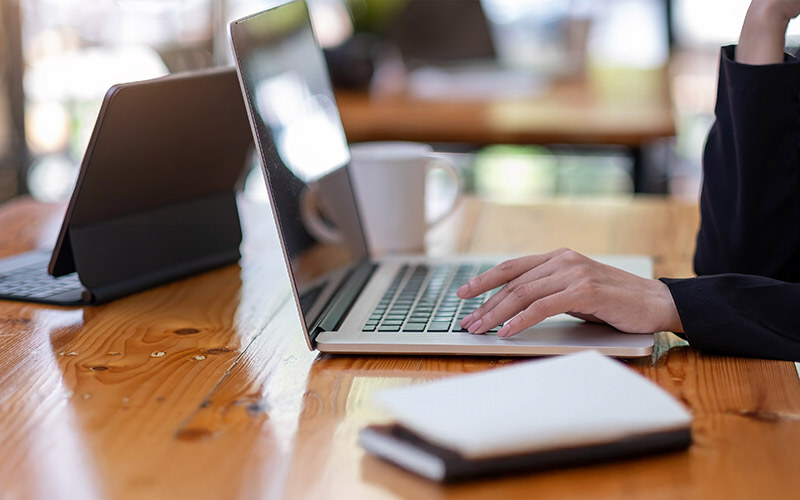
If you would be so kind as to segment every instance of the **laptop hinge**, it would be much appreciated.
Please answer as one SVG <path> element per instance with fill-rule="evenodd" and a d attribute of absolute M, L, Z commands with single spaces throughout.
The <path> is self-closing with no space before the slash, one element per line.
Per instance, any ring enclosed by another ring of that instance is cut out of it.
<path fill-rule="evenodd" d="M 375 264 L 368 261 L 363 261 L 352 270 L 332 299 L 322 313 L 313 328 L 311 328 L 309 334 L 312 345 L 315 345 L 315 339 L 320 332 L 327 331 L 335 331 L 341 324 L 344 318 L 350 310 L 371 277 L 377 267 Z"/>

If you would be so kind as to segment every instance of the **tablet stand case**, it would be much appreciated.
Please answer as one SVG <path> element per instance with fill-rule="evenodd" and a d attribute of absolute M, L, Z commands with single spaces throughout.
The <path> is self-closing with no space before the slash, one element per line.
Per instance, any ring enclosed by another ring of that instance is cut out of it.
<path fill-rule="evenodd" d="M 84 302 L 100 303 L 238 260 L 242 233 L 236 202 L 236 187 L 251 149 L 252 137 L 235 73 L 231 68 L 171 75 L 160 79 L 113 86 L 106 96 L 80 170 L 49 269 L 56 277 L 76 271 L 88 292 Z"/>

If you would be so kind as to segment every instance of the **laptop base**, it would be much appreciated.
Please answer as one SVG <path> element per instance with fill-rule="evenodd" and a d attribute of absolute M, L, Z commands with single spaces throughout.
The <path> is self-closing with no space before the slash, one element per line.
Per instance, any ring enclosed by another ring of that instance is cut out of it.
<path fill-rule="evenodd" d="M 554 317 L 539 325 L 530 328 L 511 338 L 502 339 L 492 334 L 477 335 L 466 333 L 398 333 L 366 333 L 351 335 L 340 332 L 323 332 L 317 336 L 317 349 L 322 352 L 341 353 L 424 354 L 498 356 L 538 356 L 559 355 L 588 350 L 593 350 L 612 357 L 630 358 L 648 356 L 652 354 L 654 346 L 654 334 L 626 334 L 606 325 L 585 322 L 570 318 Z"/>

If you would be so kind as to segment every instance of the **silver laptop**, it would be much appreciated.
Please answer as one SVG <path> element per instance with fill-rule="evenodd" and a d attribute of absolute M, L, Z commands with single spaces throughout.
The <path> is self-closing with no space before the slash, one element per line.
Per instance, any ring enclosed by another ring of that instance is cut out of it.
<path fill-rule="evenodd" d="M 608 326 L 587 323 L 565 315 L 553 317 L 509 339 L 499 339 L 493 332 L 475 336 L 461 329 L 458 322 L 489 296 L 463 301 L 454 292 L 471 277 L 499 262 L 498 258 L 464 256 L 436 260 L 422 256 L 393 256 L 372 260 L 364 235 L 348 172 L 349 152 L 322 52 L 316 42 L 304 1 L 294 1 L 230 23 L 230 33 L 236 67 L 265 177 L 274 216 L 292 284 L 294 296 L 309 348 L 327 352 L 354 353 L 509 355 L 555 355 L 593 348 L 610 356 L 633 357 L 650 355 L 653 349 L 653 335 L 624 334 Z M 310 185 L 315 185 L 330 213 L 325 213 L 341 237 L 338 244 L 316 241 L 303 226 L 299 202 Z M 643 257 L 608 258 L 604 261 L 643 276 L 652 276 L 650 259 Z"/>

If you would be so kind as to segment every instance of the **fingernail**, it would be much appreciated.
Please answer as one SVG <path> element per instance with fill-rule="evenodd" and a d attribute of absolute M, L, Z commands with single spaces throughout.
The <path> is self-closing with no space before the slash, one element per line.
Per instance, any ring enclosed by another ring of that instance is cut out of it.
<path fill-rule="evenodd" d="M 507 325 L 503 325 L 505 326 L 501 327 L 497 334 L 498 337 L 505 337 L 509 336 L 510 327 Z"/>
<path fill-rule="evenodd" d="M 468 315 L 462 319 L 459 323 L 459 325 L 463 327 L 467 327 L 473 320 L 475 316 L 474 312 Z"/>
<path fill-rule="evenodd" d="M 482 325 L 482 323 L 483 323 L 481 319 L 479 319 L 467 329 L 470 333 L 474 333 L 478 331 Z"/>

